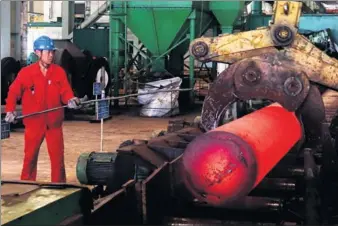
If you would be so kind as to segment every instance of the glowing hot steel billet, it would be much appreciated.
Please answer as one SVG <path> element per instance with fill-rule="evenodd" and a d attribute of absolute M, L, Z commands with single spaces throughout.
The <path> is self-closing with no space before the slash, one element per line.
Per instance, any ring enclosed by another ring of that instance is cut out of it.
<path fill-rule="evenodd" d="M 221 126 L 198 137 L 192 142 L 188 146 L 182 157 L 182 174 L 184 183 L 190 192 L 198 199 L 211 205 L 220 206 L 225 206 L 249 194 L 250 192 L 288 152 L 301 138 L 302 134 L 302 130 L 301 125 L 294 112 L 289 112 L 278 104 L 273 104 L 264 108 L 247 115 L 241 118 Z"/>

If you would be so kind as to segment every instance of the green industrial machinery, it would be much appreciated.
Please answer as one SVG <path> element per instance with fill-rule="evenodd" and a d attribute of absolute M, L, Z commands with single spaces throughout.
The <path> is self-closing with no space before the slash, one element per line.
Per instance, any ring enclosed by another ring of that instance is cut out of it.
<path fill-rule="evenodd" d="M 93 27 L 82 29 L 75 29 L 73 33 L 73 42 L 81 49 L 86 49 L 94 56 L 109 58 L 109 63 L 114 82 L 114 96 L 119 96 L 120 78 L 120 72 L 124 67 L 124 73 L 131 73 L 130 69 L 132 65 L 136 65 L 137 71 L 132 73 L 138 80 L 142 76 L 144 82 L 151 81 L 155 76 L 158 80 L 164 73 L 168 76 L 179 76 L 183 78 L 182 87 L 193 87 L 195 82 L 195 67 L 193 58 L 189 57 L 189 65 L 184 64 L 185 56 L 188 50 L 189 43 L 194 39 L 203 35 L 208 29 L 213 28 L 214 32 L 210 35 L 216 35 L 220 33 L 232 33 L 232 29 L 238 18 L 242 14 L 245 4 L 243 1 L 226 1 L 222 2 L 206 1 L 197 2 L 191 1 L 108 1 L 109 25 L 103 29 L 92 29 Z M 143 45 L 140 49 L 134 44 L 130 43 L 127 37 L 128 29 L 132 31 Z M 137 50 L 136 56 L 132 56 L 128 50 L 131 47 Z M 184 76 L 184 68 L 189 68 L 189 76 Z M 35 26 L 33 22 L 28 26 Z M 193 91 L 189 97 L 193 98 Z"/>
<path fill-rule="evenodd" d="M 175 76 L 183 76 L 184 72 L 184 56 L 187 52 L 189 43 L 194 39 L 203 35 L 209 28 L 218 26 L 220 23 L 223 33 L 227 27 L 227 32 L 232 32 L 232 26 L 241 13 L 244 6 L 244 2 L 214 2 L 204 1 L 200 2 L 186 1 L 129 1 L 127 2 L 111 2 L 110 19 L 110 60 L 112 72 L 115 76 L 115 87 L 117 87 L 118 73 L 122 66 L 118 58 L 122 55 L 120 51 L 126 51 L 127 44 L 123 47 L 119 39 L 125 39 L 125 35 L 121 29 L 121 22 L 125 25 L 124 33 L 127 27 L 133 32 L 144 45 L 147 50 L 144 55 L 147 59 L 142 69 L 149 69 L 148 74 L 169 72 Z M 195 81 L 194 76 L 194 60 L 190 57 L 189 70 L 189 87 L 193 87 Z M 125 62 L 125 71 L 128 71 L 127 67 Z M 117 95 L 118 90 L 115 90 L 115 95 Z"/>
<path fill-rule="evenodd" d="M 92 198 L 90 191 L 87 187 L 83 186 L 68 184 L 42 183 L 19 181 L 1 181 L 1 225 L 67 225 L 67 222 L 77 222 L 78 217 L 79 218 L 83 219 L 83 215 L 89 214 L 93 205 Z"/>

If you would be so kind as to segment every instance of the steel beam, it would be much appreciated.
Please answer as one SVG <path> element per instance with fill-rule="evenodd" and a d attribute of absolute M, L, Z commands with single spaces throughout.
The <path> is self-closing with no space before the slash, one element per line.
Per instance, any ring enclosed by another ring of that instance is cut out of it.
<path fill-rule="evenodd" d="M 96 22 L 107 10 L 109 5 L 110 5 L 110 1 L 107 1 L 104 3 L 94 12 L 83 22 L 76 28 L 79 29 L 83 29 L 88 27 L 92 24 Z M 71 32 L 68 36 L 67 38 L 70 39 L 74 38 L 73 37 L 73 32 Z"/>
<path fill-rule="evenodd" d="M 12 55 L 16 58 L 14 59 L 20 60 L 21 56 L 21 39 L 20 35 L 21 29 L 20 25 L 21 17 L 22 4 L 24 4 L 20 1 L 14 1 L 12 2 L 13 8 L 15 13 L 12 16 L 12 32 L 15 44 L 14 46 L 15 46 L 13 54 Z"/>
<path fill-rule="evenodd" d="M 193 56 L 190 56 L 189 59 L 189 88 L 193 88 L 194 86 L 195 81 L 194 68 L 194 61 L 195 63 Z M 190 42 L 192 42 L 195 38 L 195 34 L 196 34 L 195 30 L 196 14 L 196 10 L 193 10 L 193 11 L 189 17 L 190 21 Z M 194 93 L 193 89 L 190 93 L 190 103 L 193 104 L 194 102 Z"/>
<path fill-rule="evenodd" d="M 70 33 L 72 33 L 72 31 L 74 27 L 74 13 L 75 8 L 74 3 L 73 1 L 63 1 L 62 4 L 62 37 L 65 39 L 67 39 Z"/>

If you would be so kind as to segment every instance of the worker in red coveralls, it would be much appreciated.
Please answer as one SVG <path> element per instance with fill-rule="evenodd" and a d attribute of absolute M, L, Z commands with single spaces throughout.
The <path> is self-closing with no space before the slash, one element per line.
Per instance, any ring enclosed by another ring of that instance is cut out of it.
<path fill-rule="evenodd" d="M 22 97 L 22 113 L 23 115 L 61 106 L 66 103 L 70 109 L 77 109 L 81 107 L 81 102 L 79 98 L 75 97 L 68 81 L 65 71 L 59 66 L 52 63 L 55 49 L 53 40 L 46 36 L 42 36 L 34 41 L 34 50 L 39 58 L 37 62 L 22 69 L 10 87 L 6 103 L 6 116 L 5 121 L 12 123 L 17 115 L 15 111 L 17 100 Z M 64 145 L 62 125 L 64 118 L 64 109 L 58 110 L 25 118 L 23 120 L 25 128 L 25 142 L 23 168 L 21 175 L 21 180 L 36 180 L 38 155 L 42 142 L 46 136 L 47 147 L 51 163 L 51 182 L 66 182 L 64 158 Z"/>

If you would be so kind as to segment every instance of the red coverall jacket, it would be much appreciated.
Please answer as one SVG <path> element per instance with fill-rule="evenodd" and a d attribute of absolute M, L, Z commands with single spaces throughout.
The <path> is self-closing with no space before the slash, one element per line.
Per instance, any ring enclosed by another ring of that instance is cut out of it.
<path fill-rule="evenodd" d="M 23 115 L 32 113 L 60 106 L 69 102 L 67 101 L 75 96 L 69 84 L 64 70 L 58 65 L 52 64 L 48 70 L 46 76 L 43 75 L 40 69 L 39 63 L 35 63 L 21 70 L 9 89 L 6 107 L 6 112 L 10 112 L 15 111 L 17 99 L 22 98 L 22 111 Z M 62 128 L 62 124 L 64 117 L 64 109 L 59 110 L 32 116 L 22 119 L 25 126 L 25 145 L 23 165 L 21 176 L 21 180 L 36 180 L 37 170 L 37 163 L 40 146 L 44 138 L 46 138 L 48 151 L 51 161 L 51 178 L 52 182 L 65 182 L 66 178 L 64 162 L 64 145 Z"/>
<path fill-rule="evenodd" d="M 74 96 L 73 92 L 68 82 L 65 71 L 59 66 L 53 63 L 48 70 L 46 76 L 43 75 L 40 69 L 39 63 L 35 63 L 22 69 L 12 84 L 11 84 L 6 102 L 6 112 L 10 112 L 15 111 L 17 99 L 22 98 L 22 113 L 23 115 L 61 106 L 63 104 L 67 104 L 69 99 L 73 98 Z M 49 128 L 61 127 L 64 117 L 64 109 L 59 110 L 29 117 L 23 119 L 23 122 L 26 127 L 32 125 L 45 125 Z"/>

